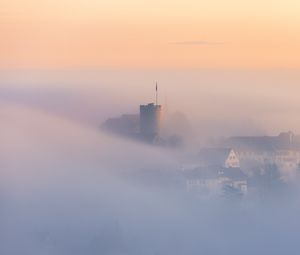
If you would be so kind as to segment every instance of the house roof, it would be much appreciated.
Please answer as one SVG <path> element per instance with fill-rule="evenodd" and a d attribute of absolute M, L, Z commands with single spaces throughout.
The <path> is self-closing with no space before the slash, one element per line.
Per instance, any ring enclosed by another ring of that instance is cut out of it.
<path fill-rule="evenodd" d="M 300 149 L 300 137 L 297 135 L 295 135 L 291 132 L 284 132 L 276 136 L 239 136 L 228 138 L 225 142 L 225 146 L 229 146 L 235 149 L 240 150 L 251 150 L 266 151 L 270 151 L 288 149 Z"/>
<path fill-rule="evenodd" d="M 277 140 L 277 137 L 265 136 L 254 136 L 252 137 L 233 137 L 229 138 L 226 142 L 226 144 L 231 146 L 237 149 L 243 149 L 262 150 L 274 150 L 279 149 L 279 144 Z"/>

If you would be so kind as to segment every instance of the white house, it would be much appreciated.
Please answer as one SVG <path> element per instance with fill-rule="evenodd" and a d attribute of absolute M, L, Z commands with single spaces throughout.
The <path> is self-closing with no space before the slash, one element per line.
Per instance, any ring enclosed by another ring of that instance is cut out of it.
<path fill-rule="evenodd" d="M 241 171 L 239 159 L 233 149 L 227 148 L 209 148 L 207 149 L 202 149 L 195 159 L 194 164 L 190 164 L 183 167 L 184 173 L 186 180 L 187 191 L 194 191 L 196 190 L 210 192 L 208 193 L 215 192 L 213 193 L 219 192 L 225 187 L 223 186 L 228 186 L 236 190 L 242 194 L 247 194 L 247 176 Z"/>

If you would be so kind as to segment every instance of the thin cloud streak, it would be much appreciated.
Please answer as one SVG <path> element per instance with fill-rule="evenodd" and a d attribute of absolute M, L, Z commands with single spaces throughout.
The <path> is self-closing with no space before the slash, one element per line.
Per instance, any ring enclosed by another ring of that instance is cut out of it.
<path fill-rule="evenodd" d="M 197 41 L 198 40 L 194 41 L 182 41 L 172 42 L 169 44 L 178 45 L 191 45 L 208 46 L 219 45 L 223 45 L 226 43 L 222 42 L 217 42 L 201 40 Z"/>

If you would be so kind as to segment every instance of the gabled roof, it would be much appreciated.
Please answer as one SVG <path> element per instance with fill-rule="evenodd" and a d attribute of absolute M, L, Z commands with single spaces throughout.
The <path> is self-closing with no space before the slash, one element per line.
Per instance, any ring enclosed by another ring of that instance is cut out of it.
<path fill-rule="evenodd" d="M 279 144 L 277 140 L 277 137 L 265 136 L 252 136 L 246 137 L 248 136 L 242 137 L 243 136 L 239 137 L 233 137 L 229 138 L 226 142 L 226 144 L 231 146 L 237 149 L 242 149 L 263 150 L 275 150 L 280 148 Z"/>
<path fill-rule="evenodd" d="M 300 149 L 300 137 L 289 131 L 290 132 L 283 132 L 276 136 L 237 136 L 228 138 L 225 142 L 225 146 L 229 146 L 235 149 L 240 150 L 244 150 L 267 151 L 284 150 L 295 149 Z"/>

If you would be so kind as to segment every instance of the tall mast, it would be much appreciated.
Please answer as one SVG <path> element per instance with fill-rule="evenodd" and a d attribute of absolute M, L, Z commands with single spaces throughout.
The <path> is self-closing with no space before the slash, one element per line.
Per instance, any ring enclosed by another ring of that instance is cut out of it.
<path fill-rule="evenodd" d="M 158 105 L 158 85 L 156 81 L 156 105 Z"/>

